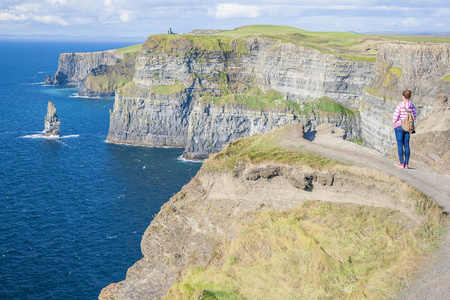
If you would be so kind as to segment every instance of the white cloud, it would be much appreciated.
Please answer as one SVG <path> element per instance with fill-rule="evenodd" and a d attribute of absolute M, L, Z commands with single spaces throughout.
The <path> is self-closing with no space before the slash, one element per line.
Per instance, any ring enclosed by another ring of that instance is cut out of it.
<path fill-rule="evenodd" d="M 119 12 L 121 13 L 120 14 L 119 19 L 123 22 L 129 22 L 134 20 L 135 19 L 134 14 L 134 12 L 129 10 L 123 10 Z"/>
<path fill-rule="evenodd" d="M 408 18 L 404 20 L 402 20 L 403 27 L 417 27 L 419 26 L 421 22 L 415 18 L 411 17 Z"/>
<path fill-rule="evenodd" d="M 34 16 L 32 19 L 38 22 L 48 24 L 57 24 L 65 26 L 70 24 L 66 21 L 56 16 L 46 15 L 48 16 Z"/>
<path fill-rule="evenodd" d="M 112 13 L 120 7 L 112 0 L 104 0 L 104 7 L 107 13 L 110 14 Z"/>
<path fill-rule="evenodd" d="M 434 9 L 432 15 L 434 17 L 444 17 L 448 18 L 448 17 L 450 13 L 450 7 L 446 7 L 444 8 Z M 450 6 L 449 4 L 448 6 Z"/>
<path fill-rule="evenodd" d="M 16 15 L 9 12 L 1 12 L 0 15 L 0 21 L 23 21 L 27 19 L 26 16 L 22 15 Z"/>
<path fill-rule="evenodd" d="M 66 5 L 67 1 L 65 0 L 48 0 L 46 1 L 52 5 L 58 4 L 62 5 Z"/>
<path fill-rule="evenodd" d="M 218 4 L 215 9 L 209 12 L 216 18 L 219 19 L 244 18 L 257 18 L 261 15 L 260 11 L 260 7 L 252 5 L 247 5 L 233 4 Z"/>
<path fill-rule="evenodd" d="M 70 24 L 66 21 L 56 16 L 50 15 L 42 15 L 44 16 L 36 15 L 28 15 L 20 14 L 22 15 L 17 15 L 7 12 L 1 12 L 0 15 L 0 21 L 29 21 L 31 20 L 39 23 L 50 24 L 56 24 L 65 26 Z"/>
<path fill-rule="evenodd" d="M 40 12 L 44 8 L 46 4 L 42 3 L 24 3 L 15 6 L 10 10 L 18 13 L 27 13 L 25 14 L 32 13 L 36 13 Z"/>

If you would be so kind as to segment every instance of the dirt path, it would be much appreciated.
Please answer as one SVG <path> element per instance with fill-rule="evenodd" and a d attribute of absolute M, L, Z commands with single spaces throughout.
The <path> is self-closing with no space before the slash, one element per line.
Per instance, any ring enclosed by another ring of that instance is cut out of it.
<path fill-rule="evenodd" d="M 337 160 L 351 162 L 359 166 L 373 168 L 395 176 L 426 194 L 432 197 L 443 207 L 446 212 L 450 212 L 450 176 L 430 172 L 417 169 L 403 169 L 395 166 L 393 162 L 374 150 L 369 149 L 350 142 L 345 141 L 339 137 L 332 136 L 328 133 L 317 134 L 312 141 L 303 140 L 299 140 L 306 148 L 323 154 L 323 155 Z M 448 232 L 441 250 L 427 267 L 417 275 L 415 280 L 409 284 L 409 288 L 398 299 L 450 299 L 450 227 Z"/>

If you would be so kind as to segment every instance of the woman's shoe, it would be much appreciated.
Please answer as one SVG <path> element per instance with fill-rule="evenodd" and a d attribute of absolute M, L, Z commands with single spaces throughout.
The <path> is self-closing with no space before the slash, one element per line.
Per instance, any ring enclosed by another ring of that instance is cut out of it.
<path fill-rule="evenodd" d="M 399 167 L 403 168 L 406 166 L 404 164 L 396 163 L 395 165 Z"/>
<path fill-rule="evenodd" d="M 409 169 L 408 165 L 406 163 L 404 167 L 404 168 Z"/>

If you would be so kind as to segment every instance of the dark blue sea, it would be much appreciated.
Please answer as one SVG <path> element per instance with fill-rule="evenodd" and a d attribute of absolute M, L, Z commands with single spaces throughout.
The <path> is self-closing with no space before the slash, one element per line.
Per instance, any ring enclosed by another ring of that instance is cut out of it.
<path fill-rule="evenodd" d="M 42 42 L 32 41 L 0 41 L 0 299 L 96 299 L 102 288 L 111 283 L 123 280 L 129 267 L 142 257 L 140 243 L 143 233 L 163 204 L 196 174 L 202 164 L 180 160 L 182 149 L 139 147 L 105 143 L 109 125 L 109 110 L 113 108 L 114 98 L 92 99 L 76 97 L 77 89 L 72 87 L 53 87 L 43 86 L 45 75 L 56 73 L 59 54 L 65 52 L 89 52 L 119 48 L 130 45 L 123 43 Z M 39 134 L 43 131 L 48 100 L 55 103 L 57 115 L 61 122 L 61 139 L 40 138 Z"/>

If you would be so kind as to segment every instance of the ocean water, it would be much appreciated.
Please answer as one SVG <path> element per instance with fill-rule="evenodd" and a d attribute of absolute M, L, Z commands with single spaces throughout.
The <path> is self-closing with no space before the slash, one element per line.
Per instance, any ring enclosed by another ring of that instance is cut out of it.
<path fill-rule="evenodd" d="M 180 160 L 182 149 L 139 147 L 106 143 L 109 121 L 109 111 L 113 106 L 114 98 L 92 99 L 76 97 L 77 89 L 72 87 L 47 87 L 42 84 L 46 74 L 53 74 L 57 69 L 59 54 L 63 52 L 88 52 L 112 49 L 130 45 L 121 43 L 103 43 L 0 41 L 0 299 L 96 299 L 102 288 L 111 283 L 123 280 L 129 267 L 142 257 L 140 243 L 143 233 L 162 205 L 197 173 L 202 164 Z M 61 122 L 61 139 L 42 138 L 39 134 L 43 131 L 48 100 L 55 103 L 57 115 Z"/>

